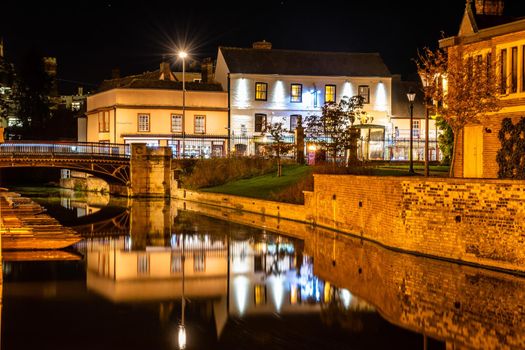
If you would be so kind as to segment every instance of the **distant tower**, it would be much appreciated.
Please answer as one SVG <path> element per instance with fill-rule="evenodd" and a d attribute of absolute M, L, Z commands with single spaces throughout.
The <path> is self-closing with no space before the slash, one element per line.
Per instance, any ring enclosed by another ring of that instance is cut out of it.
<path fill-rule="evenodd" d="M 503 15 L 504 5 L 504 0 L 475 0 L 475 4 L 476 14 L 479 15 L 496 15 L 500 16 Z"/>
<path fill-rule="evenodd" d="M 58 96 L 57 74 L 57 61 L 56 57 L 45 57 L 43 58 L 44 64 L 44 69 L 51 79 L 51 86 L 50 97 L 54 97 Z"/>

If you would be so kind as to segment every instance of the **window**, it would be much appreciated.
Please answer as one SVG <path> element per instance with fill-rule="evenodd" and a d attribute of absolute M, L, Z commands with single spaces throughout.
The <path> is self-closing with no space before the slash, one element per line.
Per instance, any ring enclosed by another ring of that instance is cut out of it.
<path fill-rule="evenodd" d="M 255 84 L 255 100 L 262 101 L 267 101 L 267 91 L 268 85 L 267 83 L 257 82 Z"/>
<path fill-rule="evenodd" d="M 502 94 L 506 94 L 507 90 L 507 49 L 502 49 L 500 55 L 500 93 Z"/>
<path fill-rule="evenodd" d="M 203 252 L 195 252 L 194 257 L 194 272 L 204 272 L 205 270 L 205 253 Z"/>
<path fill-rule="evenodd" d="M 194 131 L 196 134 L 201 133 L 199 134 L 204 134 L 206 131 L 206 117 L 202 115 L 195 115 L 194 124 Z"/>
<path fill-rule="evenodd" d="M 412 133 L 413 137 L 417 137 L 418 138 L 420 134 L 420 121 L 418 120 L 413 120 L 412 127 Z"/>
<path fill-rule="evenodd" d="M 490 52 L 486 54 L 487 70 L 487 77 L 489 80 L 492 74 L 491 69 L 492 71 L 492 56 Z"/>
<path fill-rule="evenodd" d="M 525 91 L 525 45 L 523 46 L 522 47 L 521 66 L 521 92 Z"/>
<path fill-rule="evenodd" d="M 181 255 L 172 253 L 171 258 L 170 270 L 171 274 L 179 273 L 182 272 L 182 262 Z"/>
<path fill-rule="evenodd" d="M 104 112 L 99 112 L 98 114 L 99 132 L 109 132 L 109 111 L 102 111 Z"/>
<path fill-rule="evenodd" d="M 325 103 L 330 102 L 335 102 L 336 100 L 336 86 L 334 85 L 325 85 Z"/>
<path fill-rule="evenodd" d="M 139 114 L 138 117 L 138 131 L 141 132 L 149 132 L 150 130 L 150 115 L 148 114 Z"/>
<path fill-rule="evenodd" d="M 302 84 L 291 84 L 290 101 L 291 102 L 302 102 Z"/>
<path fill-rule="evenodd" d="M 292 132 L 297 128 L 298 120 L 298 119 L 302 117 L 299 115 L 291 115 L 290 118 L 290 132 Z"/>
<path fill-rule="evenodd" d="M 510 80 L 511 85 L 510 87 L 511 93 L 516 93 L 517 91 L 518 77 L 518 49 L 517 47 L 513 47 L 511 51 L 511 82 Z"/>
<path fill-rule="evenodd" d="M 254 288 L 254 302 L 256 306 L 259 305 L 263 305 L 267 303 L 266 290 L 266 286 L 263 284 L 256 284 Z"/>
<path fill-rule="evenodd" d="M 358 88 L 358 95 L 362 97 L 363 97 L 363 103 L 366 104 L 370 103 L 370 89 L 368 85 L 359 85 Z"/>
<path fill-rule="evenodd" d="M 149 274 L 149 256 L 146 254 L 139 254 L 137 258 L 137 271 L 139 275 L 144 275 Z"/>
<path fill-rule="evenodd" d="M 262 132 L 264 131 L 267 119 L 267 118 L 266 114 L 255 114 L 255 126 L 254 131 L 257 132 Z"/>
<path fill-rule="evenodd" d="M 174 132 L 182 132 L 182 115 L 172 114 L 171 117 L 171 131 Z"/>

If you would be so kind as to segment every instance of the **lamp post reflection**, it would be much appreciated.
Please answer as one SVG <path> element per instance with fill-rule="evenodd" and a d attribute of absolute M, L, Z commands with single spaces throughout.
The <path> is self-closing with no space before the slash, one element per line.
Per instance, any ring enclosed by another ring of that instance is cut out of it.
<path fill-rule="evenodd" d="M 186 347 L 186 340 L 185 317 L 185 302 L 186 304 L 185 295 L 185 235 L 183 232 L 182 237 L 182 252 L 181 256 L 182 274 L 182 285 L 181 308 L 181 323 L 178 330 L 178 341 L 179 349 L 184 350 Z"/>

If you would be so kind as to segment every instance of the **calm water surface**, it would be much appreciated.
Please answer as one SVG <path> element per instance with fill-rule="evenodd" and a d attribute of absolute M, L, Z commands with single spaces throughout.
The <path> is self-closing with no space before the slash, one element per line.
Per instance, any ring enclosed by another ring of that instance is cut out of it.
<path fill-rule="evenodd" d="M 524 282 L 522 278 L 392 252 L 355 239 L 308 228 L 302 240 L 188 211 L 182 203 L 161 201 L 131 201 L 96 195 L 80 195 L 64 191 L 49 196 L 49 192 L 27 188 L 26 193 L 45 206 L 49 213 L 83 234 L 85 239 L 53 260 L 37 261 L 20 261 L 4 251 L 1 344 L 3 349 L 398 349 L 522 348 L 524 343 Z"/>

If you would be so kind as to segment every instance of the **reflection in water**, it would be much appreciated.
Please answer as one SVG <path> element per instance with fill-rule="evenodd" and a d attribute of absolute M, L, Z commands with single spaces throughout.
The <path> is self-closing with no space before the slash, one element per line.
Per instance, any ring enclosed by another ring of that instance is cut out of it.
<path fill-rule="evenodd" d="M 127 324 L 127 328 L 114 326 L 112 337 L 121 336 L 126 348 L 180 349 L 185 348 L 316 348 L 339 349 L 351 344 L 357 348 L 445 348 L 456 349 L 465 347 L 482 349 L 525 348 L 525 311 L 519 305 L 525 304 L 525 281 L 518 277 L 389 251 L 357 239 L 280 220 L 274 225 L 303 239 L 293 238 L 238 224 L 233 221 L 269 227 L 275 224 L 270 218 L 203 206 L 197 210 L 210 216 L 199 215 L 187 210 L 185 204 L 177 202 L 143 200 L 130 203 L 114 217 L 126 216 L 127 220 L 105 220 L 107 232 L 111 232 L 111 222 L 117 233 L 111 236 L 96 237 L 97 224 L 92 222 L 90 236 L 75 248 L 84 255 L 85 273 L 77 277 L 85 286 L 74 291 L 81 303 L 73 304 L 80 316 L 74 320 L 89 328 L 106 318 L 114 324 Z M 39 301 L 38 287 L 27 288 L 19 281 L 34 278 L 27 264 L 11 262 L 6 277 L 6 306 L 10 303 L 23 311 L 29 297 Z M 3 327 L 21 327 L 9 311 Z M 22 341 L 17 332 L 6 332 L 9 344 Z M 65 293 L 61 283 L 55 282 L 55 298 Z M 104 331 L 97 326 L 93 337 L 104 340 Z M 39 304 L 39 309 L 55 300 L 49 298 Z M 54 270 L 50 277 L 54 282 L 61 273 Z M 64 318 L 55 302 L 54 312 Z M 96 323 L 81 323 L 86 319 L 97 319 Z M 222 221 L 212 217 L 228 217 L 231 221 Z"/>

